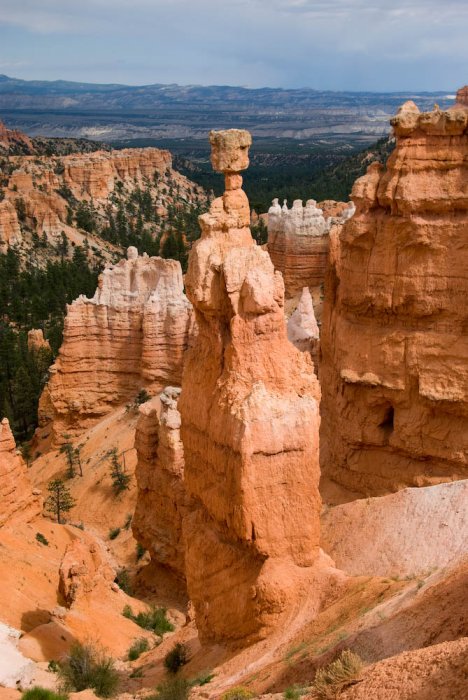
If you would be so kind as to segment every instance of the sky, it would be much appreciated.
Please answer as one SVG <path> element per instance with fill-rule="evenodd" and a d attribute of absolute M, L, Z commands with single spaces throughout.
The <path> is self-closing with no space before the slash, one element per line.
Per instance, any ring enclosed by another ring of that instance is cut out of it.
<path fill-rule="evenodd" d="M 0 73 L 24 79 L 67 80 L 132 84 L 160 83 L 238 85 L 249 87 L 307 87 L 332 90 L 419 91 L 453 90 L 468 83 L 468 0 L 39 0 L 38 0 L 0 0 Z"/>

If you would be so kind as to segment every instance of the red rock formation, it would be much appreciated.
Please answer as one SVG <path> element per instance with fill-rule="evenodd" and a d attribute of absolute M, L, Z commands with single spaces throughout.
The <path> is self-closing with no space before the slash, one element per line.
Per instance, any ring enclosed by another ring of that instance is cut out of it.
<path fill-rule="evenodd" d="M 183 522 L 186 545 L 186 570 L 188 590 L 195 609 L 197 626 L 202 639 L 242 644 L 264 635 L 279 623 L 280 616 L 295 604 L 318 555 L 320 498 L 318 491 L 318 410 L 319 388 L 310 359 L 287 341 L 283 304 L 284 286 L 280 272 L 275 272 L 268 253 L 256 245 L 249 230 L 250 212 L 239 172 L 248 166 L 249 132 L 232 130 L 210 133 L 213 169 L 225 173 L 226 191 L 200 219 L 202 237 L 192 248 L 186 280 L 187 295 L 194 305 L 198 329 L 197 339 L 187 352 L 179 407 L 182 418 L 181 432 L 185 456 L 185 481 L 189 511 Z"/>
<path fill-rule="evenodd" d="M 21 240 L 21 232 L 16 209 L 13 203 L 8 200 L 0 201 L 0 246 L 1 252 L 6 252 L 6 250 L 9 246 L 18 244 Z"/>
<path fill-rule="evenodd" d="M 135 538 L 149 551 L 152 560 L 166 566 L 180 577 L 185 578 L 185 556 L 182 523 L 185 510 L 184 463 L 183 446 L 180 437 L 180 415 L 177 409 L 177 400 L 181 390 L 173 387 L 167 387 L 161 395 L 142 405 L 136 431 L 135 442 L 138 458 L 136 473 L 138 485 L 138 498 L 135 512 L 132 522 L 132 528 Z"/>
<path fill-rule="evenodd" d="M 410 485 L 419 486 L 468 477 L 468 339 L 466 334 L 468 282 L 468 110 L 463 108 L 423 113 L 411 102 L 405 104 L 392 122 L 398 142 L 383 171 L 379 164 L 371 165 L 366 175 L 355 182 L 352 196 L 357 208 L 355 216 L 342 228 L 327 286 L 321 345 L 322 419 L 322 469 L 326 475 L 354 491 L 366 494 L 380 494 Z"/>
<path fill-rule="evenodd" d="M 268 251 L 276 269 L 282 272 L 284 280 L 286 298 L 291 298 L 299 294 L 305 286 L 318 290 L 323 283 L 328 263 L 329 233 L 330 227 L 335 221 L 330 214 L 326 220 L 323 211 L 316 206 L 315 200 L 308 200 L 304 208 L 301 200 L 296 200 L 289 211 L 285 202 L 281 208 L 276 198 L 268 214 Z M 330 201 L 325 203 L 329 212 L 339 213 L 338 220 L 342 223 L 353 214 L 354 209 L 353 205 L 346 205 L 331 207 Z"/>
<path fill-rule="evenodd" d="M 11 244 L 23 243 L 27 245 L 28 236 L 21 233 L 21 228 L 15 208 L 20 200 L 24 211 L 24 229 L 29 229 L 41 236 L 45 233 L 49 243 L 60 244 L 62 231 L 74 244 L 82 244 L 85 236 L 69 223 L 69 201 L 92 203 L 98 223 L 108 222 L 107 212 L 109 208 L 115 213 L 116 207 L 113 196 L 117 191 L 130 194 L 137 188 L 145 189 L 149 187 L 154 200 L 163 196 L 161 189 L 177 191 L 176 197 L 169 191 L 164 196 L 165 208 L 159 200 L 158 211 L 163 217 L 167 215 L 167 206 L 181 199 L 192 200 L 195 194 L 203 199 L 204 195 L 202 190 L 172 168 L 171 154 L 167 151 L 154 148 L 143 148 L 109 152 L 100 151 L 62 156 L 9 156 L 9 171 L 4 173 L 6 183 L 2 192 L 5 199 L 0 204 L 0 245 L 7 247 Z M 91 246 L 100 250 L 105 260 L 109 259 L 114 246 L 93 235 L 87 234 Z"/>
<path fill-rule="evenodd" d="M 0 425 L 0 528 L 8 522 L 28 522 L 41 513 L 42 509 L 42 499 L 38 492 L 34 492 L 28 477 L 25 463 L 16 449 L 16 444 L 7 419 L 3 418 Z"/>
<path fill-rule="evenodd" d="M 136 183 L 144 185 L 144 178 L 152 179 L 155 173 L 162 175 L 167 169 L 172 167 L 172 158 L 169 151 L 153 148 L 145 148 L 141 149 L 125 149 L 109 153 L 105 151 L 101 151 L 85 154 L 67 156 L 61 158 L 64 167 L 63 178 L 64 182 L 78 199 L 88 198 L 97 199 L 107 198 L 114 189 L 117 181 Z"/>
<path fill-rule="evenodd" d="M 456 101 L 457 105 L 468 106 L 468 86 L 464 86 L 464 87 L 459 89 L 457 92 L 456 97 Z"/>
<path fill-rule="evenodd" d="M 79 598 L 88 596 L 99 586 L 110 587 L 115 578 L 115 571 L 105 560 L 98 544 L 89 538 L 88 540 L 74 539 L 67 547 L 60 565 L 59 574 L 59 591 L 66 603 L 67 607 L 71 607 Z"/>
<path fill-rule="evenodd" d="M 34 147 L 32 141 L 25 134 L 20 131 L 7 129 L 3 122 L 0 120 L 0 153 L 4 153 L 8 154 L 10 147 L 14 147 L 22 149 L 26 153 L 30 153 L 34 151 Z"/>
<path fill-rule="evenodd" d="M 28 350 L 36 352 L 43 350 L 51 352 L 50 344 L 48 340 L 44 338 L 42 329 L 32 329 L 28 331 Z"/>
<path fill-rule="evenodd" d="M 50 370 L 50 378 L 41 398 L 39 412 L 41 426 L 52 422 L 55 441 L 61 441 L 65 432 L 73 436 L 92 425 L 113 408 L 135 398 L 140 389 L 145 388 L 153 393 L 169 383 L 177 385 L 181 382 L 183 355 L 187 344 L 191 317 L 191 307 L 183 292 L 182 274 L 179 262 L 146 256 L 139 257 L 135 248 L 129 248 L 128 259 L 106 268 L 99 278 L 99 285 L 92 300 L 81 296 L 68 307 L 64 330 L 64 339 L 57 360 Z"/>

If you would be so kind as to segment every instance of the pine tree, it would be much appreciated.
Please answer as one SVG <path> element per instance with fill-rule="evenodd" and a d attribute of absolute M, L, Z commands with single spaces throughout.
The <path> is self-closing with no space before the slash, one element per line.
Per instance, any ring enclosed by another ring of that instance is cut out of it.
<path fill-rule="evenodd" d="M 75 449 L 69 439 L 70 435 L 64 435 L 66 442 L 62 444 L 59 450 L 61 454 L 65 454 L 68 466 L 67 471 L 67 478 L 71 479 L 75 477 L 77 468 L 81 478 L 83 475 L 81 456 L 81 449 L 78 445 Z"/>
<path fill-rule="evenodd" d="M 75 474 L 75 461 L 74 450 L 73 446 L 71 442 L 67 441 L 61 445 L 60 450 L 59 450 L 61 454 L 65 454 L 67 462 L 67 478 L 70 479 L 74 478 Z"/>
<path fill-rule="evenodd" d="M 130 475 L 126 473 L 119 460 L 116 448 L 110 451 L 111 461 L 111 471 L 110 473 L 115 494 L 117 495 L 123 491 L 129 489 Z"/>
<path fill-rule="evenodd" d="M 62 514 L 71 510 L 76 503 L 69 490 L 61 479 L 52 479 L 48 485 L 49 497 L 46 499 L 45 506 L 48 511 L 55 514 L 58 524 L 62 523 L 61 518 Z"/>

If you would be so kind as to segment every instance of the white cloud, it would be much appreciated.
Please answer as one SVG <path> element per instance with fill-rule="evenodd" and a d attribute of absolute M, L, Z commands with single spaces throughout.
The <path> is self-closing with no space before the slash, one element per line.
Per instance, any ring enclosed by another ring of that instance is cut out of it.
<path fill-rule="evenodd" d="M 83 68 L 81 79 L 138 82 L 186 82 L 287 85 L 320 87 L 371 86 L 414 86 L 455 87 L 468 60 L 468 47 L 466 39 L 467 0 L 224 0 L 75 0 L 0 0 L 0 60 L 28 60 L 47 70 L 48 76 L 55 70 L 55 77 L 76 77 L 80 64 Z M 15 31 L 19 40 L 8 42 L 1 39 Z M 93 64 L 97 69 L 89 76 Z"/>

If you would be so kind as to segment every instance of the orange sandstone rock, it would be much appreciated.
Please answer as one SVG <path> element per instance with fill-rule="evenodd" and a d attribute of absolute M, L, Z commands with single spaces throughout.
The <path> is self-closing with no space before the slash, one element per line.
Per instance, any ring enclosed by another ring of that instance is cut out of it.
<path fill-rule="evenodd" d="M 32 329 L 28 331 L 28 350 L 36 352 L 43 350 L 51 352 L 50 344 L 48 340 L 44 338 L 42 329 Z"/>
<path fill-rule="evenodd" d="M 0 246 L 3 253 L 11 245 L 16 245 L 21 239 L 21 231 L 15 206 L 11 201 L 7 200 L 0 201 Z"/>
<path fill-rule="evenodd" d="M 8 419 L 4 418 L 0 425 L 0 528 L 8 522 L 28 522 L 41 513 L 42 509 L 42 499 L 39 492 L 33 491 L 31 483 L 28 478 L 26 465 L 17 450 L 14 438 L 10 428 Z"/>
<path fill-rule="evenodd" d="M 464 87 L 459 89 L 457 92 L 456 97 L 456 101 L 457 105 L 459 105 L 468 106 L 468 86 L 464 86 Z"/>
<path fill-rule="evenodd" d="M 287 341 L 283 304 L 285 287 L 280 273 L 275 271 L 268 253 L 256 245 L 249 230 L 250 212 L 238 169 L 247 167 L 249 134 L 233 130 L 209 135 L 213 148 L 212 163 L 226 173 L 226 191 L 200 219 L 202 237 L 192 248 L 186 280 L 187 295 L 194 305 L 199 335 L 187 352 L 179 407 L 182 419 L 181 433 L 185 457 L 185 483 L 189 510 L 183 521 L 186 550 L 185 561 L 188 591 L 194 606 L 197 625 L 202 639 L 241 645 L 268 633 L 297 601 L 319 553 L 318 416 L 319 388 L 310 359 Z"/>
<path fill-rule="evenodd" d="M 321 341 L 322 425 L 322 472 L 353 491 L 376 495 L 408 486 L 426 485 L 468 477 L 468 338 L 466 334 L 468 282 L 468 110 L 458 106 L 447 111 L 419 112 L 414 102 L 405 103 L 392 121 L 397 139 L 396 149 L 388 160 L 386 170 L 375 164 L 355 184 L 352 195 L 357 214 L 347 222 L 337 240 L 327 286 Z"/>
<path fill-rule="evenodd" d="M 11 146 L 20 147 L 24 152 L 29 153 L 34 151 L 34 147 L 32 142 L 27 135 L 18 130 L 11 130 L 7 128 L 1 120 L 0 123 L 0 152 L 8 153 Z"/>
<path fill-rule="evenodd" d="M 89 542 L 82 539 L 75 539 L 67 547 L 59 569 L 59 591 L 66 603 L 67 607 L 71 606 L 82 597 L 90 596 L 99 587 L 109 589 L 115 578 L 115 571 L 104 559 L 99 545 L 94 541 Z"/>
<path fill-rule="evenodd" d="M 138 498 L 135 512 L 132 522 L 132 529 L 135 537 L 150 553 L 152 560 L 169 568 L 179 577 L 185 578 L 185 551 L 182 527 L 182 522 L 185 511 L 184 462 L 183 446 L 180 436 L 180 414 L 177 408 L 177 401 L 181 389 L 174 387 L 167 387 L 161 395 L 142 405 L 136 431 L 135 442 L 138 458 L 136 473 L 138 485 Z"/>
<path fill-rule="evenodd" d="M 183 292 L 182 272 L 179 262 L 145 255 L 139 257 L 135 248 L 129 248 L 128 259 L 106 268 L 100 276 L 98 288 L 92 300 L 81 296 L 69 306 L 65 322 L 63 343 L 56 361 L 50 370 L 50 378 L 40 400 L 39 412 L 41 425 L 51 424 L 56 441 L 63 441 L 63 434 L 77 435 L 115 407 L 135 398 L 139 390 L 145 387 L 151 392 L 157 391 L 168 384 L 180 384 L 184 351 L 186 347 L 191 319 L 191 307 Z"/>

